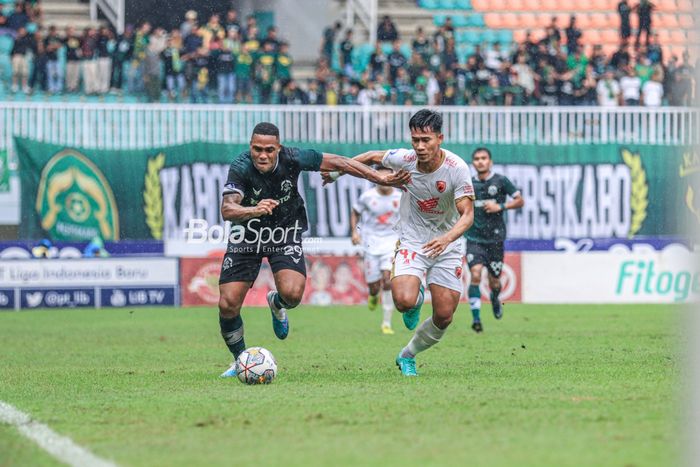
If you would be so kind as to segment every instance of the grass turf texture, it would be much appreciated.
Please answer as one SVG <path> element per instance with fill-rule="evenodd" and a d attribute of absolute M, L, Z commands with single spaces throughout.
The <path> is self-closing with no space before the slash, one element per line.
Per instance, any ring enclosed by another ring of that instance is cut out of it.
<path fill-rule="evenodd" d="M 278 359 L 279 375 L 273 385 L 248 387 L 233 379 L 217 378 L 231 361 L 219 334 L 215 309 L 70 310 L 0 313 L 2 360 L 0 367 L 0 400 L 7 401 L 103 457 L 124 465 L 204 465 L 221 464 L 350 465 L 475 465 L 638 466 L 675 464 L 679 447 L 677 432 L 681 308 L 654 306 L 542 306 L 506 305 L 504 320 L 497 322 L 483 310 L 485 333 L 477 336 L 469 328 L 471 315 L 464 304 L 442 343 L 418 357 L 418 379 L 401 378 L 393 358 L 410 337 L 397 313 L 394 318 L 396 336 L 379 334 L 380 315 L 361 307 L 301 308 L 290 312 L 291 332 L 287 341 L 275 340 L 267 309 L 244 309 L 247 345 L 267 347 Z M 12 428 L 0 425 L 0 465 L 51 464 L 51 460 Z"/>

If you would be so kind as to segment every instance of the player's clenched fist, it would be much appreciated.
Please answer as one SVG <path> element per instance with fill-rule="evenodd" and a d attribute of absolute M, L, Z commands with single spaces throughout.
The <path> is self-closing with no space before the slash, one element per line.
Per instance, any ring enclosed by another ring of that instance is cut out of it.
<path fill-rule="evenodd" d="M 255 215 L 262 216 L 267 215 L 271 215 L 274 208 L 276 208 L 279 204 L 278 200 L 268 199 L 264 199 L 259 202 L 254 208 Z"/>

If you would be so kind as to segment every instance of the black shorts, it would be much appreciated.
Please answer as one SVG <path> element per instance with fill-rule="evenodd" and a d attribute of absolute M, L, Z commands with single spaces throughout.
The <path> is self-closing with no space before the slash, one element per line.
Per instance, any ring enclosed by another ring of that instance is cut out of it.
<path fill-rule="evenodd" d="M 301 243 L 291 242 L 286 244 L 262 247 L 257 252 L 257 247 L 244 244 L 229 244 L 222 263 L 219 284 L 234 282 L 254 282 L 258 275 L 263 258 L 267 258 L 273 273 L 285 269 L 294 270 L 306 276 L 306 267 L 304 255 Z"/>
<path fill-rule="evenodd" d="M 503 268 L 504 252 L 504 242 L 492 243 L 480 243 L 469 241 L 467 243 L 467 261 L 470 269 L 475 265 L 480 264 L 486 266 L 491 276 L 496 277 L 500 277 Z"/>

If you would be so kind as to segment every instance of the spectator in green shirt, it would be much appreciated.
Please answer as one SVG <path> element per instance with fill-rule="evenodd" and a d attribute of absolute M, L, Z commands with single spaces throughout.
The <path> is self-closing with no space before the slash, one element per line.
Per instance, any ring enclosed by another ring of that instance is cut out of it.
<path fill-rule="evenodd" d="M 281 42 L 279 45 L 279 51 L 276 58 L 276 62 L 275 71 L 277 79 L 279 79 L 283 87 L 292 77 L 291 72 L 291 68 L 293 61 L 289 53 L 289 44 L 285 42 Z"/>
<path fill-rule="evenodd" d="M 247 45 L 245 43 L 241 45 L 240 52 L 237 58 L 235 71 L 237 84 L 237 95 L 236 102 L 252 103 L 251 83 L 251 78 L 253 63 L 253 58 L 248 49 Z"/>
<path fill-rule="evenodd" d="M 255 85 L 259 92 L 260 100 L 260 104 L 271 104 L 273 85 L 275 81 L 275 67 L 276 57 L 273 50 L 274 46 L 271 42 L 266 42 L 262 52 L 257 59 L 255 69 Z"/>

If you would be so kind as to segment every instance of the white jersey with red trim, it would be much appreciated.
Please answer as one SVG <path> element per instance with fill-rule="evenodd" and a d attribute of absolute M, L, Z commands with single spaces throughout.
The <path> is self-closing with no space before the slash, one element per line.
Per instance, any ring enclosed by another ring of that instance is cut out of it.
<path fill-rule="evenodd" d="M 401 198 L 400 217 L 397 228 L 402 248 L 404 248 L 420 253 L 423 246 L 431 240 L 449 231 L 456 223 L 460 215 L 457 210 L 455 201 L 464 197 L 475 198 L 470 168 L 459 156 L 442 148 L 445 155 L 442 165 L 432 173 L 422 173 L 417 168 L 417 156 L 413 149 L 394 149 L 386 152 L 382 160 L 382 165 L 396 171 L 403 169 L 411 173 L 411 182 L 406 186 Z M 443 254 L 462 249 L 462 242 L 458 239 L 449 246 Z"/>
<path fill-rule="evenodd" d="M 401 191 L 397 189 L 392 190 L 391 194 L 383 195 L 374 187 L 362 193 L 355 204 L 353 208 L 361 217 L 359 229 L 366 251 L 370 254 L 379 254 L 392 253 L 398 239 L 395 229 L 398 220 L 401 195 Z"/>

